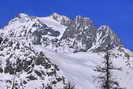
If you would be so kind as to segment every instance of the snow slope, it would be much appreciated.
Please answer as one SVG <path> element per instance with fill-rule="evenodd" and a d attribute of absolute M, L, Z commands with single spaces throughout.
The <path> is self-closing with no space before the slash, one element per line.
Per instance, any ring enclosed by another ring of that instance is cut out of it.
<path fill-rule="evenodd" d="M 60 23 L 49 17 L 39 17 L 38 19 L 43 23 L 44 23 L 49 27 L 53 28 L 55 31 L 59 31 L 61 35 L 58 37 L 60 39 L 63 35 L 64 32 L 66 28 L 66 26 L 60 24 Z"/>
<path fill-rule="evenodd" d="M 48 58 L 50 58 L 53 63 L 57 64 L 69 81 L 70 81 L 75 85 L 76 89 L 99 89 L 99 85 L 100 86 L 97 82 L 97 78 L 99 75 L 99 73 L 95 71 L 96 66 L 101 65 L 103 65 L 104 58 L 104 54 L 103 52 L 99 53 L 88 52 L 70 53 L 64 53 L 58 52 L 58 53 L 48 49 L 43 50 L 38 46 L 35 47 L 36 50 L 40 50 L 44 51 L 44 52 Z M 117 80 L 122 88 L 131 89 L 132 89 L 133 77 L 132 79 L 133 69 L 133 56 L 128 59 L 125 57 L 124 56 L 123 52 L 118 51 L 118 49 L 113 49 L 111 52 L 111 58 L 113 62 L 113 64 L 116 68 L 120 68 L 123 70 L 119 71 L 115 71 L 114 70 L 113 75 L 115 79 L 116 80 Z M 125 60 L 125 59 L 130 60 L 126 63 Z M 127 66 L 127 63 L 129 63 L 132 65 L 128 66 Z M 124 50 L 129 52 L 129 50 L 125 49 Z M 114 55 L 114 54 L 118 56 L 117 57 L 115 56 Z"/>

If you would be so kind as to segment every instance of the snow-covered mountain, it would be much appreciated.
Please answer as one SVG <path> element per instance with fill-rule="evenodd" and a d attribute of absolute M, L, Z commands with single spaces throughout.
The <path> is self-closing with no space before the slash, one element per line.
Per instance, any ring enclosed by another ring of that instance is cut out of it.
<path fill-rule="evenodd" d="M 98 65 L 103 65 L 104 57 L 106 51 L 109 44 L 110 56 L 113 66 L 122 69 L 120 70 L 112 71 L 112 75 L 114 80 L 118 81 L 118 85 L 123 89 L 132 89 L 133 77 L 132 79 L 133 69 L 133 53 L 129 50 L 124 47 L 117 35 L 113 32 L 109 26 L 105 25 L 98 27 L 88 18 L 84 17 L 78 16 L 77 15 L 75 19 L 71 19 L 65 16 L 55 13 L 51 15 L 46 17 L 42 17 L 30 16 L 24 13 L 20 13 L 11 20 L 10 20 L 8 24 L 0 30 L 0 89 L 66 89 L 70 81 L 74 85 L 76 89 L 100 89 L 100 85 L 97 81 L 97 77 L 101 74 L 94 70 Z"/>

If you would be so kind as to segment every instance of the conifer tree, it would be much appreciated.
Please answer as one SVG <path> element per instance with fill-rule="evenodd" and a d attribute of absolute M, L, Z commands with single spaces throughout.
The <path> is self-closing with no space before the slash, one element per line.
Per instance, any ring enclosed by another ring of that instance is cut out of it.
<path fill-rule="evenodd" d="M 113 71 L 120 71 L 120 68 L 116 68 L 114 67 L 110 56 L 111 56 L 109 48 L 109 46 L 108 46 L 106 51 L 105 54 L 103 64 L 103 66 L 99 65 L 96 67 L 95 71 L 99 72 L 100 74 L 98 77 L 98 83 L 100 83 L 100 89 L 122 89 L 124 88 L 120 88 L 119 84 L 113 77 Z"/>

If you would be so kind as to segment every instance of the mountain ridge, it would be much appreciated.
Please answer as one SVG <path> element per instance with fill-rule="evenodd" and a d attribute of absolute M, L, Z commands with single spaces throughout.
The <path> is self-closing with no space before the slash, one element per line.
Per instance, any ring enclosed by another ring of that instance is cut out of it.
<path fill-rule="evenodd" d="M 116 34 L 112 30 L 109 26 L 105 25 L 98 27 L 88 18 L 80 16 L 78 16 L 74 19 L 69 19 L 68 17 L 55 13 L 49 16 L 45 17 L 30 16 L 23 13 L 19 13 L 16 17 L 9 21 L 8 25 L 5 26 L 0 32 L 0 59 L 1 57 L 0 72 L 1 70 L 0 77 L 1 82 L 0 86 L 4 89 L 13 87 L 15 82 L 17 89 L 36 89 L 34 88 L 41 89 L 64 89 L 67 85 L 68 81 L 72 81 L 76 89 L 100 89 L 98 85 L 94 80 L 98 76 L 98 72 L 94 71 L 95 67 L 98 65 L 102 65 L 102 60 L 103 62 L 105 52 L 107 51 L 106 47 L 109 45 L 110 47 L 112 62 L 115 66 L 122 68 L 122 71 L 113 72 L 115 78 L 118 82 L 121 87 L 128 89 L 132 89 L 132 80 L 131 76 L 133 67 L 133 53 L 129 50 L 125 48 Z M 35 86 L 30 87 L 30 86 L 38 81 L 39 85 Z M 9 79 L 2 79 L 4 73 L 5 77 L 9 75 Z M 12 75 L 16 78 L 12 81 Z M 11 71 L 4 71 L 9 69 L 11 67 Z M 21 75 L 25 79 L 23 80 L 21 79 Z M 19 71 L 15 71 L 18 67 Z M 126 81 L 124 81 L 123 75 L 124 76 Z M 127 86 L 126 82 L 130 84 Z M 128 79 L 131 78 L 131 81 Z M 84 81 L 84 83 L 80 81 Z M 27 70 L 28 67 L 28 72 Z"/>

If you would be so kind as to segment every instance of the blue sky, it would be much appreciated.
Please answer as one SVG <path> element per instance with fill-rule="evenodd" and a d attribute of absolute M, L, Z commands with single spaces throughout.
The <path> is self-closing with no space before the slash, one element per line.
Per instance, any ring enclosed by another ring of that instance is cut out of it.
<path fill-rule="evenodd" d="M 37 16 L 46 16 L 54 12 L 55 12 L 68 16 L 68 17 L 73 18 L 77 15 L 86 16 L 86 17 L 90 17 L 97 26 L 104 24 L 106 24 L 110 26 L 113 30 L 113 31 L 117 33 L 117 34 L 120 38 L 126 47 L 132 50 L 133 50 L 133 0 L 1 0 L 0 3 L 0 27 L 2 27 L 12 18 L 17 14 L 22 12 L 30 15 Z"/>

